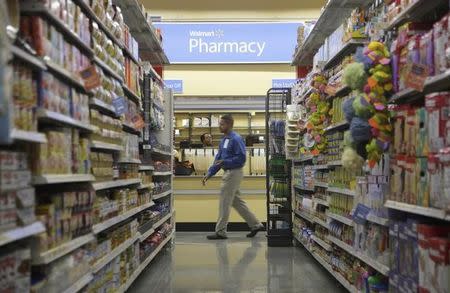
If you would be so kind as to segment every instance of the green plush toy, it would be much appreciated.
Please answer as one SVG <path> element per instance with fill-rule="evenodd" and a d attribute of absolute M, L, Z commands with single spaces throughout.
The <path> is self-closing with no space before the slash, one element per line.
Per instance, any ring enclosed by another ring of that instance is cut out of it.
<path fill-rule="evenodd" d="M 364 69 L 364 64 L 355 62 L 350 64 L 345 67 L 343 75 L 343 80 L 344 84 L 351 88 L 353 90 L 362 90 L 367 80 L 367 75 Z"/>
<path fill-rule="evenodd" d="M 368 118 L 372 117 L 375 112 L 375 111 L 374 107 L 365 100 L 364 96 L 355 97 L 353 104 L 353 107 L 355 111 L 356 116 L 361 117 L 359 118 L 364 118 L 368 119 Z"/>
<path fill-rule="evenodd" d="M 360 171 L 364 164 L 364 159 L 360 156 L 357 153 L 353 148 L 349 147 L 345 147 L 342 156 L 342 164 L 345 169 L 353 171 Z"/>

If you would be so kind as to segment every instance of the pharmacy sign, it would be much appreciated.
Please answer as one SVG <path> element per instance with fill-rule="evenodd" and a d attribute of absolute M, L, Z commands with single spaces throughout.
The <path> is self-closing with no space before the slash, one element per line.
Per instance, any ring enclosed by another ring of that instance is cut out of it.
<path fill-rule="evenodd" d="M 213 22 L 211 23 L 155 23 L 156 27 L 162 30 L 163 38 L 163 46 L 171 64 L 229 63 L 290 63 L 297 41 L 297 31 L 300 26 L 309 26 L 301 22 L 240 22 Z M 309 31 L 309 27 L 305 27 L 305 31 Z"/>

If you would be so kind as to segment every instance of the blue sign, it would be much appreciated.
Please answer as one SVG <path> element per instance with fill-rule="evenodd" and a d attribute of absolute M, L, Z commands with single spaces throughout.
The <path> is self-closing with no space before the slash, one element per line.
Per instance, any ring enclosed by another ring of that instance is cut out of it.
<path fill-rule="evenodd" d="M 298 79 L 272 79 L 272 88 L 291 88 L 296 84 L 297 80 Z"/>
<path fill-rule="evenodd" d="M 126 111 L 127 106 L 125 101 L 124 97 L 120 96 L 117 96 L 117 97 L 113 99 L 113 106 L 115 110 L 116 115 L 120 116 L 121 115 L 125 113 Z"/>
<path fill-rule="evenodd" d="M 172 89 L 173 93 L 176 94 L 182 94 L 183 92 L 183 80 L 164 80 L 164 81 L 166 88 L 171 89 Z"/>
<path fill-rule="evenodd" d="M 293 53 L 297 43 L 297 31 L 300 26 L 307 26 L 305 31 L 309 30 L 311 23 L 297 22 L 293 23 L 257 22 L 234 22 L 224 23 L 219 22 L 215 23 L 155 23 L 156 27 L 162 30 L 164 38 L 164 49 L 171 64 L 226 63 L 291 63 Z"/>

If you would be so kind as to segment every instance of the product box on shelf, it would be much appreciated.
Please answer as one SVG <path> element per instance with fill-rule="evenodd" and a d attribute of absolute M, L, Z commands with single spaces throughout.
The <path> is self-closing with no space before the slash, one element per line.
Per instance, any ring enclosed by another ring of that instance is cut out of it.
<path fill-rule="evenodd" d="M 5 292 L 30 292 L 31 288 L 31 255 L 29 247 L 24 247 L 21 245 L 17 245 L 14 247 L 2 247 L 2 250 L 0 254 L 0 291 Z"/>

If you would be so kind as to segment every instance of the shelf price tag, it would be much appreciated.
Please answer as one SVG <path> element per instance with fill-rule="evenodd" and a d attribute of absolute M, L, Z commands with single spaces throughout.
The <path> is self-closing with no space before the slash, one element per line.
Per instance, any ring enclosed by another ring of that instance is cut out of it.
<path fill-rule="evenodd" d="M 117 96 L 113 101 L 112 100 L 116 115 L 120 116 L 124 114 L 126 111 L 126 103 L 124 97 L 120 96 Z"/>
<path fill-rule="evenodd" d="M 422 64 L 412 63 L 410 66 L 409 64 L 407 68 L 406 81 L 406 86 L 414 89 L 420 92 L 422 92 L 424 88 L 425 82 L 428 76 L 428 67 Z"/>

